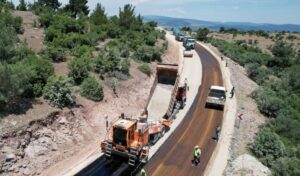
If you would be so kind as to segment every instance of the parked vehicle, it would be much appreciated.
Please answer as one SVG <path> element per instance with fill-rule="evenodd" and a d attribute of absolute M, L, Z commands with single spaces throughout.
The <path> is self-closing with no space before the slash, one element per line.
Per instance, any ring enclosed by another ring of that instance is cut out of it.
<path fill-rule="evenodd" d="M 224 107 L 226 99 L 226 89 L 224 87 L 220 86 L 213 85 L 210 89 L 208 95 L 206 102 L 206 107 L 210 107 L 217 108 L 223 110 L 224 110 Z"/>

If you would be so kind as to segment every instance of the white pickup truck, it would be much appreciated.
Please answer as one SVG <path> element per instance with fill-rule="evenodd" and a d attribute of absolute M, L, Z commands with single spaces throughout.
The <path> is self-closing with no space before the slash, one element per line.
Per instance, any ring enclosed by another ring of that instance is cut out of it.
<path fill-rule="evenodd" d="M 224 110 L 224 107 L 226 99 L 226 90 L 225 88 L 221 86 L 216 86 L 214 85 L 210 88 L 206 102 L 206 107 L 210 107 L 219 108 L 219 109 Z"/>

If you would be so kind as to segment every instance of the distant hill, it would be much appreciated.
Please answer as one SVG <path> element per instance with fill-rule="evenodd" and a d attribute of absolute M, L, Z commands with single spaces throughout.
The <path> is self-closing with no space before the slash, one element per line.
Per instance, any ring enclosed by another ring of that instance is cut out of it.
<path fill-rule="evenodd" d="M 219 30 L 220 27 L 231 28 L 235 28 L 241 30 L 263 30 L 272 32 L 277 31 L 283 31 L 300 32 L 300 25 L 290 24 L 283 24 L 279 25 L 275 24 L 260 23 L 256 23 L 234 22 L 215 22 L 199 20 L 191 19 L 177 18 L 161 16 L 144 16 L 144 21 L 146 22 L 150 21 L 154 21 L 158 22 L 159 26 L 168 27 L 178 27 L 189 26 L 194 29 L 196 29 L 200 27 L 206 27 L 212 30 Z"/>

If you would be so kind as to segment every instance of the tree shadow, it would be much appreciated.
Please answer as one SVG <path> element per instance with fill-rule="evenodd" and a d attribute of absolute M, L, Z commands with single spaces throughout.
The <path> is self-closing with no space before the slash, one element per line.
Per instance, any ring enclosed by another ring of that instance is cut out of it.
<path fill-rule="evenodd" d="M 38 104 L 42 103 L 38 100 L 31 98 L 21 98 L 23 99 L 18 99 L 11 103 L 5 106 L 2 106 L 0 109 L 0 118 L 2 118 L 9 115 L 18 115 L 25 114 L 29 109 L 33 108 L 33 104 Z"/>

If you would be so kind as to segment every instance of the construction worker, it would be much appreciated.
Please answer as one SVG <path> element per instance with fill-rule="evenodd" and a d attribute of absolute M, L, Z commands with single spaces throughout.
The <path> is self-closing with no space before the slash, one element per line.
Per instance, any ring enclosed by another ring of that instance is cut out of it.
<path fill-rule="evenodd" d="M 216 137 L 215 138 L 218 143 L 218 141 L 220 136 L 221 130 L 221 126 L 219 125 L 217 126 L 216 127 Z"/>
<path fill-rule="evenodd" d="M 231 92 L 230 90 L 231 98 L 233 98 L 235 91 L 235 87 L 232 87 Z"/>
<path fill-rule="evenodd" d="M 201 151 L 198 145 L 197 144 L 194 148 L 194 153 L 193 166 L 198 165 L 198 164 L 200 161 Z"/>
<path fill-rule="evenodd" d="M 141 169 L 140 176 L 147 176 L 146 171 L 143 169 Z"/>
<path fill-rule="evenodd" d="M 188 82 L 187 78 L 185 78 L 184 83 L 184 84 L 186 88 L 186 90 L 190 89 L 188 87 Z"/>

